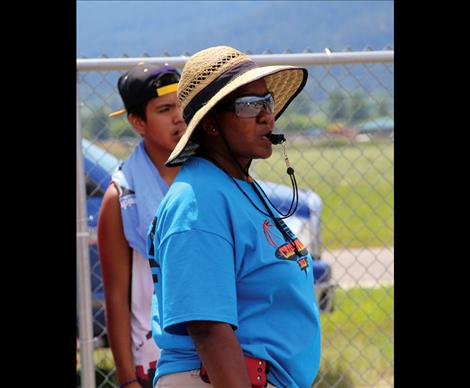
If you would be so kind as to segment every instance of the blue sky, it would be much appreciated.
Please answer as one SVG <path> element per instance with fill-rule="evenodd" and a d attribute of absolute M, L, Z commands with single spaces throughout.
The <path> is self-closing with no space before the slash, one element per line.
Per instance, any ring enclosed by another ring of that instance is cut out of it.
<path fill-rule="evenodd" d="M 369 45 L 374 49 L 381 49 L 386 45 L 393 45 L 393 1 L 82 1 L 77 2 L 77 56 L 97 57 L 103 54 L 112 57 L 119 57 L 123 55 L 139 56 L 146 52 L 152 56 L 158 56 L 166 52 L 172 55 L 179 55 L 185 52 L 193 53 L 203 48 L 219 44 L 227 44 L 256 54 L 268 49 L 276 53 L 288 49 L 298 53 L 307 48 L 317 51 L 329 46 L 339 50 L 348 47 L 358 51 Z"/>

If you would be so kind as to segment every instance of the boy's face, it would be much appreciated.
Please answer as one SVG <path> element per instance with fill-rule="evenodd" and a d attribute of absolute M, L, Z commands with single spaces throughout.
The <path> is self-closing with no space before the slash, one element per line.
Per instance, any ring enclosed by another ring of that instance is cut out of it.
<path fill-rule="evenodd" d="M 146 143 L 150 143 L 154 148 L 158 149 L 162 152 L 169 154 L 174 148 L 186 129 L 186 124 L 183 118 L 181 110 L 177 103 L 176 91 L 153 99 L 147 103 L 146 110 L 146 121 L 142 122 L 142 126 L 138 131 L 144 138 Z"/>

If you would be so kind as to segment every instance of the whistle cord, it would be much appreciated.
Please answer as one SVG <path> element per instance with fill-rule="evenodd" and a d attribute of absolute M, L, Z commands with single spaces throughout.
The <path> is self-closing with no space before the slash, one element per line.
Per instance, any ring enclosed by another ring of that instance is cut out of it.
<path fill-rule="evenodd" d="M 266 199 L 271 203 L 271 202 L 259 185 L 255 180 L 250 183 L 254 190 L 257 195 L 267 210 L 268 214 L 257 206 L 234 178 L 210 156 L 204 154 L 204 158 L 205 158 L 213 163 L 217 167 L 222 170 L 225 174 L 229 176 L 235 184 L 241 193 L 246 197 L 253 207 L 265 216 L 273 220 L 274 224 L 281 233 L 287 242 L 289 242 L 297 255 L 300 257 L 302 256 L 298 250 L 296 245 L 294 241 L 289 234 L 285 231 L 284 227 L 280 224 L 280 220 L 287 218 L 286 216 L 276 217 L 271 210 L 264 199 L 262 195 L 257 188 L 259 186 Z M 255 182 L 256 185 L 252 183 Z M 278 210 L 273 206 L 278 212 Z"/>
<path fill-rule="evenodd" d="M 275 141 L 270 137 L 271 142 L 274 144 L 281 144 L 283 149 L 284 159 L 287 169 L 287 173 L 291 180 L 291 184 L 293 191 L 293 195 L 291 203 L 287 212 L 285 213 L 281 212 L 271 201 L 259 184 L 250 176 L 248 170 L 251 164 L 252 160 L 251 159 L 246 168 L 243 168 L 233 153 L 224 135 L 224 133 L 216 118 L 215 122 L 219 130 L 222 139 L 231 157 L 247 179 L 248 182 L 252 184 L 255 183 L 258 187 L 263 193 L 272 207 L 281 215 L 281 219 L 287 218 L 293 215 L 297 209 L 298 205 L 298 190 L 297 183 L 295 177 L 294 170 L 291 166 L 287 156 L 285 145 L 286 140 L 283 134 L 273 136 L 282 136 L 282 140 Z M 241 191 L 241 187 L 237 184 L 237 185 Z M 267 214 L 263 212 L 264 216 Z M 259 208 L 255 206 L 258 210 Z"/>
<path fill-rule="evenodd" d="M 280 232 L 291 245 L 298 256 L 301 257 L 301 256 L 294 241 L 284 228 L 279 221 L 289 217 L 293 215 L 297 209 L 298 205 L 298 189 L 294 171 L 289 162 L 284 144 L 286 138 L 281 142 L 280 142 L 283 148 L 284 158 L 287 168 L 287 173 L 290 177 L 293 190 L 293 197 L 288 211 L 284 214 L 274 205 L 261 187 L 249 174 L 248 170 L 251 164 L 251 159 L 246 168 L 243 168 L 233 153 L 225 138 L 222 128 L 217 121 L 217 119 L 214 119 L 219 130 L 222 139 L 231 157 L 248 181 L 268 212 L 267 213 L 260 209 L 238 183 L 235 178 L 210 156 L 205 152 L 203 156 L 223 171 L 230 177 L 237 187 L 248 200 L 254 208 L 265 216 L 271 218 Z M 276 218 L 264 199 L 265 197 L 269 203 L 281 216 Z M 260 189 L 264 195 L 264 196 L 260 193 Z"/>
<path fill-rule="evenodd" d="M 265 193 L 256 181 L 252 178 L 252 182 L 249 182 L 250 184 L 268 212 L 267 213 L 259 208 L 253 201 L 250 197 L 243 189 L 239 184 L 235 178 L 234 178 L 209 155 L 203 155 L 207 160 L 211 161 L 214 165 L 220 169 L 227 175 L 228 175 L 235 184 L 239 190 L 248 200 L 253 207 L 262 214 L 267 217 L 273 220 L 274 224 L 283 236 L 287 242 L 291 245 L 298 257 L 302 256 L 299 251 L 294 241 L 290 235 L 286 232 L 284 228 L 279 221 L 284 219 L 292 215 L 295 211 L 291 214 L 283 215 L 280 217 L 276 217 L 273 213 L 270 208 L 267 204 L 264 198 L 266 198 L 268 201 L 278 213 L 280 213 L 278 209 L 273 205 Z M 263 192 L 264 196 L 259 192 L 258 188 Z M 297 193 L 297 188 L 294 192 Z"/>
<path fill-rule="evenodd" d="M 256 181 L 256 185 L 252 184 L 254 190 L 267 210 L 270 214 L 270 217 L 273 221 L 278 229 L 284 237 L 286 241 L 288 241 L 294 250 L 298 257 L 302 256 L 298 250 L 297 246 L 291 236 L 287 232 L 283 226 L 280 222 L 280 220 L 288 217 L 275 217 L 271 210 L 265 201 L 262 194 L 259 191 L 257 187 L 261 188 Z M 271 203 L 271 202 L 262 189 L 263 193 L 265 198 Z"/>

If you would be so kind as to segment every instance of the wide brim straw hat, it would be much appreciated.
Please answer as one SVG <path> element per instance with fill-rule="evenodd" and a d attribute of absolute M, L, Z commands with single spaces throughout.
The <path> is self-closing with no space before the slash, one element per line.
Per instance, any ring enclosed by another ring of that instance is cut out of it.
<path fill-rule="evenodd" d="M 254 61 L 245 54 L 229 46 L 216 46 L 198 52 L 188 59 L 183 69 L 177 91 L 178 102 L 182 110 L 187 127 L 184 133 L 166 162 L 166 167 L 174 167 L 183 164 L 190 156 L 194 155 L 199 145 L 193 138 L 194 131 L 205 115 L 225 97 L 240 87 L 260 79 L 265 78 L 268 91 L 272 93 L 275 103 L 274 118 L 278 119 L 290 103 L 300 92 L 306 84 L 308 73 L 306 68 L 284 65 L 258 67 Z"/>

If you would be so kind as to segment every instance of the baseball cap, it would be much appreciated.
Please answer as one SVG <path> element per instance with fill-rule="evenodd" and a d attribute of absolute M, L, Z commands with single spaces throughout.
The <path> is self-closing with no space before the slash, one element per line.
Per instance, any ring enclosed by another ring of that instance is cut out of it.
<path fill-rule="evenodd" d="M 176 69 L 168 65 L 160 66 L 140 62 L 137 66 L 120 76 L 117 84 L 120 95 L 124 104 L 124 108 L 109 114 L 110 117 L 115 117 L 123 114 L 135 107 L 152 99 L 172 92 L 176 92 L 180 75 Z"/>

